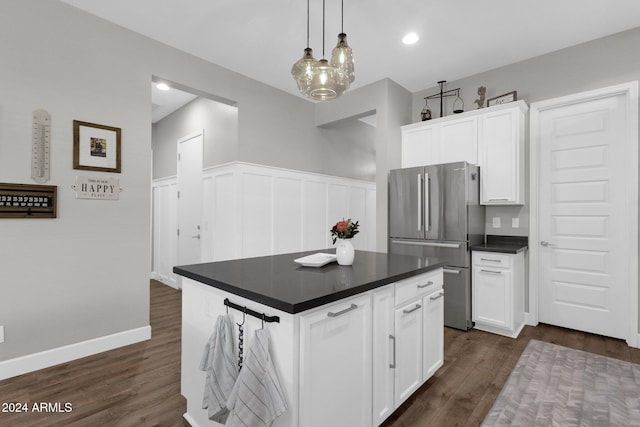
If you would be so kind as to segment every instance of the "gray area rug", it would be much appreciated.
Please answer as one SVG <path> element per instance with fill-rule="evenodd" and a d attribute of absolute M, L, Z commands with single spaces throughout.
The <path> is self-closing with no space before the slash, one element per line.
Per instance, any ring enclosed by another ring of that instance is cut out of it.
<path fill-rule="evenodd" d="M 535 340 L 531 340 L 522 355 L 481 426 L 640 426 L 640 365 Z"/>

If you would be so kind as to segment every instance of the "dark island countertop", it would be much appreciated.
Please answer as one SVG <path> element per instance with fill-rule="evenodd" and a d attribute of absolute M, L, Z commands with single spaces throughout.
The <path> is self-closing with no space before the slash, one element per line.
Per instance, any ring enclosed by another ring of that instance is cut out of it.
<path fill-rule="evenodd" d="M 319 252 L 326 253 L 335 253 L 335 249 L 330 249 L 207 263 L 179 266 L 172 268 L 175 273 L 202 283 L 255 301 L 289 313 L 294 314 L 354 295 L 444 266 L 447 260 L 442 259 L 363 251 L 356 251 L 355 258 L 352 266 L 341 266 L 334 262 L 321 267 L 303 267 L 293 260 Z"/>
<path fill-rule="evenodd" d="M 482 251 L 503 253 L 516 254 L 525 250 L 528 248 L 528 237 L 512 236 L 501 236 L 487 235 L 485 239 L 485 243 L 470 246 L 471 251 Z"/>

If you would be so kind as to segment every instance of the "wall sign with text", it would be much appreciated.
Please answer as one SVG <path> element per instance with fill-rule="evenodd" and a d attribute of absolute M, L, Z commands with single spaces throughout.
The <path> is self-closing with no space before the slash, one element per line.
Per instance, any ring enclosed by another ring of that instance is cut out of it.
<path fill-rule="evenodd" d="M 76 191 L 76 199 L 83 199 L 106 200 L 119 200 L 119 193 L 122 191 L 119 186 L 119 180 L 115 178 L 89 177 L 85 176 L 76 176 L 75 185 L 71 187 Z"/>

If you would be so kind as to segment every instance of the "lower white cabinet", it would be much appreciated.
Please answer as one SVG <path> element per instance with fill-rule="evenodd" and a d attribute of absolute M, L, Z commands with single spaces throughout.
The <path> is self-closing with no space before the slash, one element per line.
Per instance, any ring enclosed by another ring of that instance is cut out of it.
<path fill-rule="evenodd" d="M 482 330 L 508 336 L 514 338 L 518 336 L 524 325 L 524 252 L 513 254 L 477 251 L 472 251 L 472 268 L 473 272 L 472 289 L 472 316 L 476 329 Z"/>
<path fill-rule="evenodd" d="M 394 395 L 394 386 L 395 374 L 394 369 L 396 362 L 396 341 L 394 327 L 394 288 L 392 284 L 381 288 L 373 292 L 373 344 L 373 400 L 373 425 L 378 426 L 395 410 Z"/>
<path fill-rule="evenodd" d="M 423 382 L 428 380 L 443 364 L 444 360 L 444 290 L 440 288 L 423 298 L 423 310 L 424 314 L 423 331 L 423 364 Z"/>
<path fill-rule="evenodd" d="M 395 319 L 395 355 L 394 362 L 395 370 L 394 393 L 394 403 L 397 406 L 409 397 L 413 392 L 417 390 L 422 383 L 422 368 L 423 314 L 422 300 L 418 299 L 395 310 L 394 320 Z"/>
<path fill-rule="evenodd" d="M 373 292 L 373 425 L 379 425 L 424 383 L 428 380 L 443 363 L 444 307 L 443 270 L 439 269 L 434 271 L 389 285 Z"/>
<path fill-rule="evenodd" d="M 372 381 L 371 377 L 372 359 L 372 326 L 371 295 L 367 294 L 344 300 L 300 317 L 301 358 L 300 363 L 300 427 L 315 426 L 319 427 L 334 426 L 371 426 L 371 399 Z"/>

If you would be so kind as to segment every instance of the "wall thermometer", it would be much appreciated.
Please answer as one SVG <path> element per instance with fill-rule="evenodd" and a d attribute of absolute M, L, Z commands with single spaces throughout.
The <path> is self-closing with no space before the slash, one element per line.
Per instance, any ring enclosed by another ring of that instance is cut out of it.
<path fill-rule="evenodd" d="M 50 145 L 51 141 L 50 126 L 50 114 L 46 111 L 42 109 L 38 109 L 33 112 L 32 129 L 31 178 L 39 183 L 43 183 L 49 180 L 50 176 Z"/>

